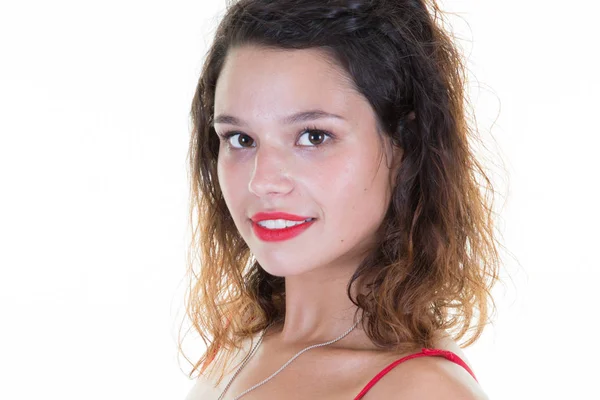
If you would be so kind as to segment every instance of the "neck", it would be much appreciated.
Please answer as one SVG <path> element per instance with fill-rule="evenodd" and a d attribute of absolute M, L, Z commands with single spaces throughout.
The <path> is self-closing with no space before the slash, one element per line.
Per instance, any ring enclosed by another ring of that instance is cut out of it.
<path fill-rule="evenodd" d="M 329 273 L 327 277 L 312 278 L 308 275 L 286 277 L 286 312 L 284 321 L 272 327 L 269 331 L 269 335 L 276 335 L 281 345 L 294 347 L 306 344 L 311 344 L 329 341 L 341 335 L 349 329 L 362 317 L 362 313 L 350 300 L 347 295 L 346 288 L 349 278 L 346 274 L 339 274 Z"/>

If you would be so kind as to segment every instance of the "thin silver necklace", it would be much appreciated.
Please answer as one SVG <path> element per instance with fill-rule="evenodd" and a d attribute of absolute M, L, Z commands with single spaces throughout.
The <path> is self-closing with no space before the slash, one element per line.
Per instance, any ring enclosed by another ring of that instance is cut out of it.
<path fill-rule="evenodd" d="M 305 352 L 313 348 L 325 346 L 337 342 L 346 336 L 357 326 L 360 321 L 359 319 L 352 327 L 339 337 L 333 340 L 319 344 L 312 345 L 300 351 L 289 360 L 278 370 L 270 376 L 242 393 L 232 400 L 237 400 L 251 391 L 261 386 L 278 374 L 300 355 Z M 246 357 L 240 366 L 234 374 L 217 400 L 222 400 L 226 392 L 235 378 L 254 354 L 261 343 L 268 329 L 271 325 L 269 324 L 260 337 L 257 343 L 251 351 Z"/>

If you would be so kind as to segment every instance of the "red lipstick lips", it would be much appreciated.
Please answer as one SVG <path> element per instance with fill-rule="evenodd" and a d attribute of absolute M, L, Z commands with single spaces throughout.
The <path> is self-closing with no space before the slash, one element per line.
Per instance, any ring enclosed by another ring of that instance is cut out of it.
<path fill-rule="evenodd" d="M 260 212 L 251 217 L 253 230 L 256 236 L 261 240 L 270 242 L 287 240 L 299 235 L 314 223 L 317 219 L 310 217 L 306 217 L 280 212 Z M 294 226 L 277 229 L 271 229 L 260 225 L 256 222 L 267 220 L 275 220 L 278 219 L 283 219 L 291 221 L 304 221 L 308 219 L 312 220 Z"/>
<path fill-rule="evenodd" d="M 257 222 L 265 220 L 270 220 L 283 219 L 293 221 L 303 221 L 312 217 L 305 217 L 291 214 L 283 212 L 260 212 L 251 217 L 253 222 Z"/>

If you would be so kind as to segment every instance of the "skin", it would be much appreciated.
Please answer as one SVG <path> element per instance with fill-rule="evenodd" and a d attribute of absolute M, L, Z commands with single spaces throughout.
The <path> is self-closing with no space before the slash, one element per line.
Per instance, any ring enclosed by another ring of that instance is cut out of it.
<path fill-rule="evenodd" d="M 269 330 L 259 350 L 233 382 L 227 397 L 237 394 L 269 376 L 304 347 L 336 338 L 352 327 L 355 308 L 346 295 L 346 285 L 361 260 L 374 244 L 374 233 L 382 221 L 390 200 L 392 182 L 401 160 L 402 149 L 392 146 L 388 139 L 377 130 L 376 115 L 367 100 L 353 88 L 349 77 L 324 54 L 315 49 L 285 51 L 245 46 L 230 49 L 216 86 L 215 103 L 215 131 L 221 138 L 218 162 L 218 176 L 225 200 L 240 233 L 263 268 L 272 275 L 285 277 L 286 293 L 286 318 L 284 323 Z M 331 345 L 310 350 L 297 359 L 282 373 L 262 387 L 244 396 L 244 400 L 280 398 L 283 392 L 286 399 L 304 398 L 353 399 L 365 384 L 384 367 L 401 356 L 377 349 L 358 325 L 347 337 Z M 434 377 L 444 376 L 439 387 L 448 394 L 454 387 L 461 399 L 478 398 L 464 395 L 479 387 L 462 367 L 435 357 L 428 357 L 399 365 L 383 379 L 363 398 L 395 398 L 403 390 L 419 389 L 419 377 L 424 377 L 422 400 Z M 318 219 L 305 231 L 289 241 L 263 242 L 255 235 L 249 217 L 260 211 L 282 211 Z M 340 116 L 285 123 L 285 117 L 307 110 L 319 110 Z M 453 351 L 465 359 L 461 349 L 445 335 L 440 334 L 439 347 Z M 334 137 L 311 135 L 307 127 L 331 133 Z M 227 139 L 221 136 L 229 132 L 238 134 Z M 430 395 L 436 398 L 449 398 L 436 393 Z M 403 398 L 412 398 L 407 391 Z M 397 385 L 409 381 L 414 384 Z"/>
<path fill-rule="evenodd" d="M 263 268 L 272 275 L 286 277 L 286 320 L 281 332 L 281 339 L 290 344 L 336 337 L 352 326 L 353 305 L 346 296 L 345 286 L 367 250 L 373 246 L 373 234 L 382 221 L 390 199 L 390 169 L 386 166 L 382 146 L 383 137 L 377 132 L 375 115 L 367 101 L 353 90 L 341 72 L 316 50 L 290 51 L 242 48 L 230 50 L 217 84 L 215 102 L 215 120 L 226 114 L 244 120 L 244 124 L 215 123 L 215 131 L 220 135 L 232 130 L 243 133 L 221 142 L 218 163 L 218 176 L 226 203 L 242 236 Z M 318 219 L 310 228 L 295 238 L 281 242 L 264 242 L 254 235 L 249 218 L 257 212 L 277 210 Z M 290 115 L 305 110 L 321 110 L 341 117 L 286 124 L 280 121 Z M 331 132 L 335 137 L 310 141 L 310 133 L 303 129 L 308 126 Z"/>

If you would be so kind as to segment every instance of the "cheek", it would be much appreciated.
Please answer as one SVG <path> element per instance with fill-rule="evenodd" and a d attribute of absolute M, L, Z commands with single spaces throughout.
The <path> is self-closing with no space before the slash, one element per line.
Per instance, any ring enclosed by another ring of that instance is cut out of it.
<path fill-rule="evenodd" d="M 388 194 L 386 190 L 387 179 L 386 178 L 387 168 L 383 162 L 377 171 L 377 161 L 370 156 L 363 156 L 362 159 L 357 157 L 347 159 L 343 164 L 339 165 L 335 173 L 335 179 L 330 178 L 326 183 L 324 190 L 328 195 L 329 201 L 327 206 L 330 213 L 334 212 L 340 224 L 356 230 L 370 229 L 374 226 L 378 226 L 385 213 Z"/>
<path fill-rule="evenodd" d="M 243 184 L 242 180 L 245 179 L 237 172 L 235 164 L 229 163 L 219 159 L 217 166 L 217 173 L 218 179 L 223 195 L 225 202 L 235 220 L 236 214 L 236 210 L 241 200 L 241 199 Z"/>
<path fill-rule="evenodd" d="M 375 169 L 372 161 L 365 155 L 356 155 L 344 157 L 335 165 L 326 168 L 327 174 L 327 179 L 323 179 L 323 184 L 327 191 L 341 199 L 348 200 L 343 204 L 351 204 L 355 201 L 365 197 L 373 190 L 376 183 L 374 180 Z"/>
<path fill-rule="evenodd" d="M 312 160 L 312 162 L 305 164 L 300 173 L 301 180 L 297 180 L 297 184 L 307 189 L 308 195 L 322 207 L 326 219 L 332 210 L 338 210 L 347 206 L 347 198 L 353 196 L 348 192 L 355 193 L 357 183 L 356 174 L 356 167 L 350 162 L 348 162 L 348 157 L 336 157 L 328 160 Z"/>
<path fill-rule="evenodd" d="M 226 195 L 229 183 L 227 171 L 223 164 L 223 162 L 219 159 L 217 163 L 217 176 L 219 184 L 220 187 L 226 200 L 227 200 L 227 195 Z"/>

